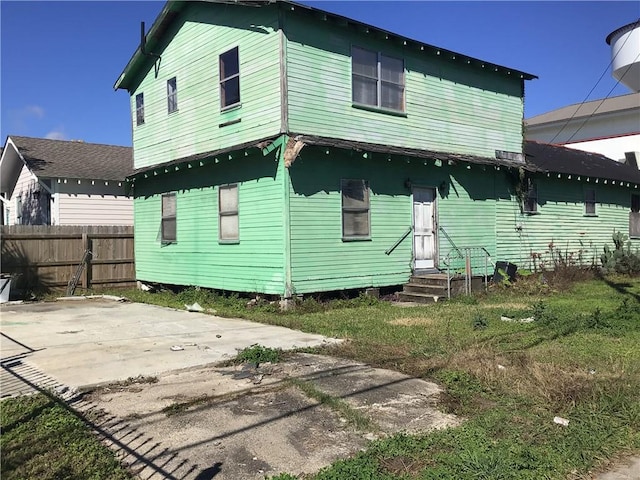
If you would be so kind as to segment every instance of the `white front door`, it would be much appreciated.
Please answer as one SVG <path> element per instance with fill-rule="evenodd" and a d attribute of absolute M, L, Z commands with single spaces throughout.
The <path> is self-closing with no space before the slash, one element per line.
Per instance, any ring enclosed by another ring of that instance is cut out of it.
<path fill-rule="evenodd" d="M 413 238 L 414 270 L 435 268 L 436 248 L 436 237 L 437 231 L 435 205 L 436 192 L 434 188 L 429 188 L 413 187 Z"/>

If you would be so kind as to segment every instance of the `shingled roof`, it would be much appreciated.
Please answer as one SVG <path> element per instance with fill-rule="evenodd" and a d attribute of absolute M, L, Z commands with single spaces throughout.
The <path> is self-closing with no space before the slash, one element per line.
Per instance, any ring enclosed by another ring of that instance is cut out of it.
<path fill-rule="evenodd" d="M 39 177 L 88 179 L 122 181 L 133 172 L 133 159 L 131 147 L 97 144 L 78 141 L 55 140 L 17 136 L 8 137 L 13 143 L 26 163 L 28 168 Z"/>
<path fill-rule="evenodd" d="M 612 180 L 640 184 L 640 170 L 632 166 L 618 162 L 600 154 L 549 144 L 540 143 L 533 141 L 525 141 L 526 164 L 532 170 L 542 172 L 577 175 L 586 177 Z"/>

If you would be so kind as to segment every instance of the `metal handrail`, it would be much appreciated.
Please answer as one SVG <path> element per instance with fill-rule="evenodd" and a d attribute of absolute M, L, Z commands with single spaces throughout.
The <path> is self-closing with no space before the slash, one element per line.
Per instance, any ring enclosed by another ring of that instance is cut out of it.
<path fill-rule="evenodd" d="M 464 267 L 465 271 L 465 293 L 468 295 L 472 293 L 472 287 L 473 271 L 476 266 L 473 260 L 479 258 L 484 261 L 484 284 L 486 289 L 488 284 L 488 266 L 490 262 L 493 265 L 490 254 L 485 247 L 480 247 L 471 246 L 455 248 L 456 257 L 464 259 L 465 263 Z M 447 266 L 447 284 L 448 298 L 451 299 L 451 281 L 453 277 L 451 274 L 452 256 L 451 250 L 444 258 L 443 261 Z"/>
<path fill-rule="evenodd" d="M 392 246 L 384 252 L 386 255 L 390 255 L 402 242 L 408 235 L 412 232 L 413 228 L 411 225 L 404 234 L 395 242 L 393 246 Z"/>
<path fill-rule="evenodd" d="M 459 258 L 463 258 L 462 254 L 460 250 L 453 241 L 446 231 L 442 226 L 438 226 L 438 230 L 443 233 L 444 236 L 448 241 L 455 251 L 459 254 Z M 442 259 L 445 263 L 446 265 L 446 260 Z M 448 254 L 445 258 L 446 258 L 450 257 L 449 256 Z"/>

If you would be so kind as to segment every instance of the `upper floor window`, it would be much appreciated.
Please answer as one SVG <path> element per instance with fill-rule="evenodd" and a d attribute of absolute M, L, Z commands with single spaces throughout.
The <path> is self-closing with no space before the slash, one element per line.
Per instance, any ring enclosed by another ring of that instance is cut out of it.
<path fill-rule="evenodd" d="M 585 202 L 584 200 L 585 207 L 585 215 L 590 216 L 596 216 L 596 194 L 595 189 L 585 189 Z"/>
<path fill-rule="evenodd" d="M 144 98 L 143 93 L 138 93 L 135 98 L 136 104 L 136 125 L 141 125 L 145 123 L 144 112 Z"/>
<path fill-rule="evenodd" d="M 177 97 L 177 81 L 175 76 L 167 81 L 167 97 L 168 113 L 172 113 L 178 110 Z"/>
<path fill-rule="evenodd" d="M 357 47 L 352 47 L 352 101 L 357 104 L 400 111 L 405 111 L 405 77 L 403 60 L 387 56 L 375 51 L 371 51 Z"/>
<path fill-rule="evenodd" d="M 240 84 L 239 61 L 239 51 L 237 46 L 219 56 L 220 95 L 221 109 L 223 109 L 240 103 Z"/>
<path fill-rule="evenodd" d="M 342 235 L 344 240 L 363 239 L 368 239 L 370 236 L 370 205 L 369 186 L 367 180 L 357 179 L 341 179 L 342 205 Z"/>

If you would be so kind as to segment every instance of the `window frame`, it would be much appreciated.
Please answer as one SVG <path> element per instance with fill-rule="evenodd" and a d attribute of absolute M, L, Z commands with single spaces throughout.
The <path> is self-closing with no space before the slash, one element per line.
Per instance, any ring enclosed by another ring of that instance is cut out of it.
<path fill-rule="evenodd" d="M 175 243 L 177 243 L 177 196 L 175 191 L 162 194 L 161 199 L 161 243 L 164 245 Z M 165 213 L 165 199 L 173 199 L 173 215 L 169 212 Z M 165 225 L 172 220 L 173 222 L 173 236 L 171 237 L 166 235 Z"/>
<path fill-rule="evenodd" d="M 385 54 L 380 51 L 371 50 L 355 45 L 351 45 L 351 75 L 352 105 L 361 108 L 378 110 L 402 115 L 406 115 L 406 71 L 404 58 L 400 58 Z M 354 80 L 358 77 L 376 81 L 376 104 L 368 103 L 357 101 L 355 97 L 356 91 L 354 87 Z M 376 55 L 376 63 L 375 67 L 376 73 L 375 77 L 355 72 L 354 66 L 354 50 L 358 50 Z M 390 80 L 384 80 L 382 77 L 382 70 L 383 58 L 401 62 L 402 66 L 401 71 L 401 84 Z M 383 91 L 386 83 L 387 88 L 397 87 L 401 87 L 401 104 L 400 108 L 396 108 L 383 105 Z"/>
<path fill-rule="evenodd" d="M 526 179 L 526 185 L 527 189 L 522 200 L 522 212 L 525 214 L 532 215 L 539 214 L 538 205 L 539 207 L 539 202 L 538 187 L 535 181 L 531 179 Z"/>
<path fill-rule="evenodd" d="M 135 95 L 135 101 L 136 123 L 136 126 L 140 126 L 145 124 L 144 94 L 145 93 L 141 92 Z M 138 101 L 140 98 L 140 102 Z"/>
<path fill-rule="evenodd" d="M 340 182 L 341 208 L 341 225 L 342 241 L 352 241 L 371 240 L 371 191 L 369 181 L 365 179 L 342 178 Z M 366 207 L 355 207 L 345 206 L 345 187 L 351 182 L 361 182 L 366 193 Z M 345 214 L 356 213 L 366 213 L 367 221 L 367 234 L 348 234 L 345 230 Z"/>
<path fill-rule="evenodd" d="M 241 105 L 240 78 L 240 69 L 239 46 L 236 46 L 227 50 L 220 54 L 219 53 L 218 61 L 220 108 L 221 111 L 225 111 L 237 107 Z M 235 51 L 237 66 L 237 72 L 224 77 L 223 76 L 223 56 L 232 52 Z M 225 84 L 237 80 L 237 101 L 232 103 L 226 103 L 226 95 L 222 92 L 226 92 L 224 88 Z"/>
<path fill-rule="evenodd" d="M 177 77 L 175 76 L 167 80 L 166 86 L 167 90 L 167 104 L 168 114 L 174 113 L 178 111 L 177 85 Z"/>
<path fill-rule="evenodd" d="M 222 184 L 218 188 L 218 239 L 219 243 L 228 244 L 235 244 L 240 242 L 239 208 L 239 183 Z M 223 237 L 222 222 L 222 217 L 233 217 L 233 216 L 237 217 L 237 229 L 234 237 Z M 235 200 L 236 208 L 231 210 L 223 210 L 221 198 L 223 190 L 231 190 L 235 188 Z"/>
<path fill-rule="evenodd" d="M 594 217 L 597 216 L 597 196 L 595 188 L 585 188 L 584 193 L 584 216 Z M 593 198 L 589 198 L 591 193 Z"/>

